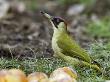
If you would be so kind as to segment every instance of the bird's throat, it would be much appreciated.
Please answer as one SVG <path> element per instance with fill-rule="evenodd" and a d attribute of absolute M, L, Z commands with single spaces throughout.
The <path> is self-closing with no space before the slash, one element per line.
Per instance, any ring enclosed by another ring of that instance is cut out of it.
<path fill-rule="evenodd" d="M 59 52 L 59 48 L 57 44 L 58 39 L 60 35 L 59 30 L 58 32 L 56 28 L 56 31 L 54 28 L 54 31 L 52 39 L 52 48 L 54 52 L 55 53 Z"/>
<path fill-rule="evenodd" d="M 60 51 L 61 53 L 61 50 L 58 45 L 57 41 L 62 37 L 60 36 L 63 36 L 64 31 L 58 30 L 59 29 L 54 29 L 54 31 L 52 39 L 52 48 L 54 52 L 54 53 L 58 55 L 59 53 Z"/>

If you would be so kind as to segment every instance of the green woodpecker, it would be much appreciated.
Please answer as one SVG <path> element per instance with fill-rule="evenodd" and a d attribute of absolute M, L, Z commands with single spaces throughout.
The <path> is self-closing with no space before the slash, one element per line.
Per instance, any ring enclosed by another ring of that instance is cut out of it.
<path fill-rule="evenodd" d="M 91 62 L 92 62 L 89 54 L 76 43 L 68 34 L 67 29 L 67 23 L 64 21 L 65 20 L 59 17 L 55 17 L 48 14 L 44 12 L 40 12 L 47 18 L 48 18 L 51 23 L 53 27 L 54 33 L 53 32 L 52 43 L 52 48 L 54 52 L 54 55 L 63 59 L 69 63 L 72 64 L 76 65 L 81 64 L 85 66 L 90 66 L 88 67 L 94 68 L 99 70 L 99 67 L 96 65 L 92 65 Z"/>

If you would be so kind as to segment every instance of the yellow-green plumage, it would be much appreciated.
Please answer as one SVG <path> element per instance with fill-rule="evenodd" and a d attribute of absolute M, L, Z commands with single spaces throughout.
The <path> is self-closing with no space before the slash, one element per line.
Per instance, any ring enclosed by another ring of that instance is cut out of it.
<path fill-rule="evenodd" d="M 65 30 L 63 26 L 65 25 L 62 23 L 58 26 L 62 27 L 57 29 L 55 28 L 54 27 L 54 31 L 52 39 L 52 46 L 54 53 L 54 55 L 58 57 L 63 59 L 70 64 L 76 66 L 80 65 L 82 66 L 86 66 L 97 70 L 101 72 L 101 70 L 97 65 L 93 65 L 91 64 L 91 60 L 90 56 L 85 50 L 78 46 L 78 44 L 75 44 L 77 43 L 73 40 L 72 39 L 68 34 L 66 30 L 66 28 Z"/>
<path fill-rule="evenodd" d="M 49 19 L 53 27 L 54 31 L 52 39 L 52 48 L 54 52 L 54 56 L 56 56 L 60 58 L 61 58 L 67 62 L 72 65 L 78 66 L 79 65 L 90 67 L 99 71 L 101 71 L 99 67 L 98 66 L 91 63 L 92 61 L 89 54 L 83 49 L 69 36 L 67 32 L 67 27 L 65 23 L 62 19 L 53 17 L 54 16 L 51 16 L 48 14 L 44 12 L 41 12 L 43 15 Z"/>
<path fill-rule="evenodd" d="M 56 55 L 58 55 L 58 52 L 60 52 L 64 54 L 65 55 L 80 59 L 81 60 L 85 61 L 89 63 L 91 62 L 91 61 L 90 57 L 88 53 L 86 53 L 86 51 L 77 45 L 75 41 L 73 40 L 72 39 L 68 34 L 66 30 L 62 28 L 64 28 L 66 27 L 63 27 L 63 23 L 58 26 L 62 26 L 62 27 L 58 29 L 54 29 L 54 32 L 52 40 L 52 47 Z"/>

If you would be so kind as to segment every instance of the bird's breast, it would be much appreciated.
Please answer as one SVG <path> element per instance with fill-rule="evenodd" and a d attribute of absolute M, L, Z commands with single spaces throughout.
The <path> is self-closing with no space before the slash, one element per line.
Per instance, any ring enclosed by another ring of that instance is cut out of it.
<path fill-rule="evenodd" d="M 60 49 L 57 43 L 59 35 L 57 33 L 57 36 L 54 32 L 52 39 L 52 48 L 54 52 L 55 53 L 61 52 L 60 51 Z"/>
<path fill-rule="evenodd" d="M 58 46 L 57 41 L 55 38 L 52 38 L 52 48 L 55 53 L 59 52 L 59 50 L 60 50 Z"/>

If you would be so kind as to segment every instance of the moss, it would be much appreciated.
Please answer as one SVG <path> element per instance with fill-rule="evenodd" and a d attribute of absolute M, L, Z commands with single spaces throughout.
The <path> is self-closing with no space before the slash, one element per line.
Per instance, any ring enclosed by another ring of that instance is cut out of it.
<path fill-rule="evenodd" d="M 76 3 L 81 4 L 89 5 L 94 3 L 96 0 L 58 0 L 58 4 L 59 3 L 64 6 L 66 6 L 71 5 Z"/>
<path fill-rule="evenodd" d="M 87 25 L 86 32 L 86 33 L 92 37 L 103 38 L 110 38 L 110 19 L 106 17 L 107 18 L 104 18 L 99 21 L 92 22 L 90 21 L 91 22 Z"/>
<path fill-rule="evenodd" d="M 26 2 L 27 9 L 32 10 L 33 11 L 37 9 L 37 3 L 38 5 L 37 0 L 24 0 L 25 4 Z"/>

